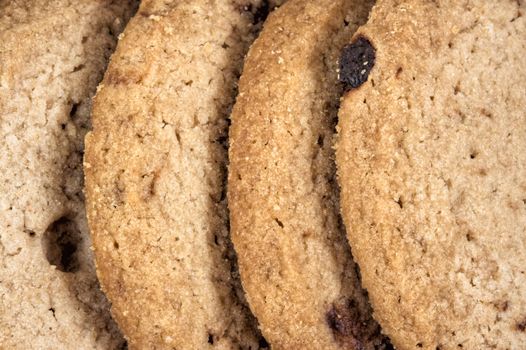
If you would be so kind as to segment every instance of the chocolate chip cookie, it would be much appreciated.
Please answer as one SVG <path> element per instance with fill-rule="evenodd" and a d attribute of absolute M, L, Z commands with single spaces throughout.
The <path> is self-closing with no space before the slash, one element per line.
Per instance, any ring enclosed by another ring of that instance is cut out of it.
<path fill-rule="evenodd" d="M 385 349 L 391 346 L 372 317 L 366 293 L 360 286 L 359 273 L 353 261 L 339 213 L 338 190 L 336 182 L 333 143 L 339 100 L 343 87 L 337 80 L 338 61 L 341 49 L 357 28 L 367 20 L 373 1 L 321 0 L 290 0 L 269 16 L 261 34 L 249 51 L 240 83 L 240 91 L 232 116 L 228 197 L 230 212 L 232 237 L 238 256 L 242 281 L 250 305 L 258 319 L 264 336 L 275 349 Z"/>
<path fill-rule="evenodd" d="M 237 81 L 246 51 L 259 30 L 270 5 L 262 1 L 155 0 L 142 2 L 139 10 L 123 34 L 95 100 L 93 111 L 93 131 L 87 136 L 85 163 L 89 221 L 92 232 L 98 271 L 102 286 L 113 305 L 112 311 L 132 347 L 139 349 L 258 349 L 267 347 L 247 306 L 239 283 L 235 257 L 229 238 L 226 192 L 228 118 L 235 98 Z"/>
<path fill-rule="evenodd" d="M 526 39 L 526 4 L 522 1 L 404 1 L 380 0 L 374 8 L 368 23 L 359 30 L 350 46 L 345 49 L 340 76 L 343 81 L 352 82 L 343 98 L 339 119 L 340 130 L 337 153 L 343 215 L 354 255 L 361 268 L 363 284 L 369 292 L 376 318 L 398 349 L 518 349 L 526 347 L 526 97 Z"/>

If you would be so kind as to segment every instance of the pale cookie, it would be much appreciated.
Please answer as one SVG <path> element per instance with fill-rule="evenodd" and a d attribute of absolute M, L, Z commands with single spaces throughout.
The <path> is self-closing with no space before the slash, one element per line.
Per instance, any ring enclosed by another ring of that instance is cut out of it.
<path fill-rule="evenodd" d="M 228 194 L 233 240 L 238 256 L 242 281 L 251 307 L 258 319 L 263 333 L 274 349 L 383 349 L 391 348 L 386 338 L 381 335 L 379 326 L 372 318 L 366 294 L 360 286 L 359 273 L 353 261 L 339 216 L 338 193 L 332 144 L 342 86 L 337 80 L 337 64 L 341 49 L 347 43 L 358 26 L 367 20 L 372 1 L 323 0 L 291 0 L 269 16 L 260 36 L 250 49 L 240 83 L 240 93 L 233 111 L 230 144 L 229 190 Z"/>
<path fill-rule="evenodd" d="M 526 5 L 523 1 L 471 1 L 379 0 L 368 23 L 358 31 L 352 44 L 343 51 L 341 79 L 356 86 L 344 95 L 339 116 L 340 134 L 338 144 L 337 161 L 342 192 L 342 210 L 353 252 L 361 268 L 364 285 L 369 292 L 376 318 L 398 349 L 526 349 L 526 19 L 523 15 Z"/>
<path fill-rule="evenodd" d="M 102 0 L 83 2 L 60 0 L 36 0 L 14 1 L 0 1 L 0 322 L 0 349 L 121 349 L 125 343 L 109 313 L 109 304 L 100 290 L 95 272 L 84 210 L 82 187 L 83 180 L 82 167 L 83 139 L 90 124 L 89 119 L 90 100 L 102 75 L 117 37 L 136 6 L 135 1 L 116 1 Z"/>
<path fill-rule="evenodd" d="M 113 305 L 112 312 L 134 349 L 255 349 L 267 347 L 257 328 L 257 323 L 245 303 L 238 276 L 234 253 L 230 243 L 225 191 L 227 153 L 226 149 L 228 121 L 244 56 L 257 32 L 265 14 L 266 3 L 260 1 L 204 0 L 145 0 L 122 36 L 94 103 L 93 116 L 93 132 L 88 135 L 85 162 L 89 220 L 92 231 L 98 271 L 102 286 Z"/>

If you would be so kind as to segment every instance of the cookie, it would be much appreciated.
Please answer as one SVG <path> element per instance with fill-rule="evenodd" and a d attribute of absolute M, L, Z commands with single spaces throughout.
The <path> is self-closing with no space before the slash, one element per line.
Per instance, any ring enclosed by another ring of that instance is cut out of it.
<path fill-rule="evenodd" d="M 83 138 L 89 126 L 90 99 L 103 75 L 104 70 L 119 33 L 136 5 L 134 1 L 97 1 L 85 2 L 28 0 L 24 1 L 0 1 L 0 167 L 0 316 L 0 349 L 121 349 L 126 343 L 110 316 L 108 303 L 100 290 L 96 277 L 86 222 L 82 189 L 82 164 Z"/>
<path fill-rule="evenodd" d="M 99 277 L 102 286 L 112 303 L 112 312 L 133 348 L 142 349 L 258 349 L 268 346 L 257 329 L 257 323 L 247 306 L 240 286 L 234 253 L 230 244 L 225 189 L 226 177 L 228 116 L 235 98 L 237 81 L 245 54 L 268 10 L 268 4 L 260 1 L 201 0 L 169 1 L 142 1 L 139 11 L 125 30 L 95 99 L 93 111 L 93 131 L 87 136 L 85 161 L 88 216 L 92 232 Z"/>
<path fill-rule="evenodd" d="M 523 1 L 404 1 L 380 0 L 373 9 L 369 22 L 357 32 L 353 41 L 344 51 L 342 80 L 358 82 L 343 97 L 339 120 L 340 130 L 337 153 L 337 164 L 342 193 L 342 211 L 354 255 L 361 268 L 363 285 L 368 289 L 377 320 L 398 349 L 520 349 L 526 347 L 526 96 L 526 66 L 523 61 L 526 50 L 526 22 L 523 16 L 526 6 Z"/>
<path fill-rule="evenodd" d="M 228 198 L 231 222 L 231 234 L 238 257 L 242 282 L 250 305 L 267 340 L 275 349 L 389 349 L 389 342 L 381 335 L 379 326 L 372 318 L 366 294 L 360 286 L 359 273 L 353 261 L 339 213 L 338 193 L 332 144 L 342 86 L 337 79 L 337 64 L 340 52 L 358 26 L 366 21 L 373 1 L 290 0 L 269 16 L 262 32 L 249 51 L 240 82 L 240 92 L 233 110 L 230 133 Z"/>

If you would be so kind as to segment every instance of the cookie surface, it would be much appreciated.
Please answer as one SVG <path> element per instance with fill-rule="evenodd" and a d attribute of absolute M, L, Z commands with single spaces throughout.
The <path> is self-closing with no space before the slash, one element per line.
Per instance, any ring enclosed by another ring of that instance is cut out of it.
<path fill-rule="evenodd" d="M 337 63 L 341 49 L 358 26 L 366 21 L 372 2 L 329 0 L 317 1 L 291 0 L 270 15 L 247 57 L 240 83 L 240 92 L 233 112 L 230 132 L 229 201 L 232 237 L 238 257 L 242 281 L 251 308 L 258 319 L 262 332 L 274 349 L 381 349 L 389 347 L 387 340 L 381 336 L 379 327 L 372 318 L 366 294 L 361 288 L 358 276 L 338 213 L 338 196 L 332 147 L 339 97 L 342 91 L 337 78 Z"/>
<path fill-rule="evenodd" d="M 257 328 L 257 324 L 245 303 L 238 279 L 234 253 L 229 238 L 225 195 L 228 117 L 235 97 L 236 87 L 244 56 L 259 27 L 257 23 L 264 14 L 264 3 L 257 1 L 229 1 L 188 0 L 184 1 L 143 1 L 137 14 L 126 28 L 94 102 L 93 117 L 93 132 L 87 136 L 85 163 L 89 221 L 94 243 L 98 271 L 102 286 L 112 303 L 112 312 L 133 348 L 186 349 L 257 349 L 267 347 Z"/>
<path fill-rule="evenodd" d="M 377 2 L 367 25 L 361 28 L 355 38 L 367 38 L 375 50 L 375 62 L 365 83 L 345 94 L 339 116 L 340 133 L 337 154 L 338 171 L 342 190 L 342 211 L 354 255 L 361 268 L 363 285 L 368 289 L 377 319 L 398 349 L 518 349 L 526 347 L 526 98 L 526 86 L 526 22 L 523 16 L 526 6 L 524 2 L 456 1 L 385 1 Z"/>
<path fill-rule="evenodd" d="M 0 168 L 0 305 L 0 349 L 120 349 L 126 344 L 109 314 L 109 304 L 101 292 L 96 278 L 83 204 L 82 183 L 82 166 L 83 138 L 89 126 L 90 99 L 103 75 L 104 70 L 119 33 L 136 5 L 133 1 L 95 1 L 85 2 L 28 0 L 24 1 L 0 1 Z"/>

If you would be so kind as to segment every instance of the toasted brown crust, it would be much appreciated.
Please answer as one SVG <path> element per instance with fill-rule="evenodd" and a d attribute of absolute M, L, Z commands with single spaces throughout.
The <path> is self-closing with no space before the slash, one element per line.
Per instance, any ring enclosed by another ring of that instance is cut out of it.
<path fill-rule="evenodd" d="M 368 289 L 377 319 L 398 349 L 517 349 L 526 347 L 526 334 L 517 328 L 526 315 L 525 265 L 526 261 L 526 146 L 526 68 L 524 64 L 526 25 L 524 17 L 525 2 L 453 1 L 400 1 L 384 0 L 377 3 L 367 24 L 355 34 L 367 37 L 376 49 L 376 61 L 367 82 L 344 96 L 339 116 L 340 133 L 337 152 L 339 178 L 342 190 L 342 212 L 355 258 L 361 267 L 364 286 Z"/>
<path fill-rule="evenodd" d="M 380 349 L 387 344 L 372 318 L 366 295 L 362 290 L 338 215 L 338 195 L 333 158 L 332 142 L 341 87 L 337 80 L 337 63 L 341 47 L 347 42 L 358 25 L 366 21 L 371 2 L 332 0 L 315 1 L 291 0 L 269 16 L 260 36 L 249 50 L 240 84 L 240 92 L 233 112 L 230 136 L 229 199 L 232 237 L 238 255 L 242 280 L 251 307 L 259 321 L 262 331 L 273 347 L 279 349 Z"/>

